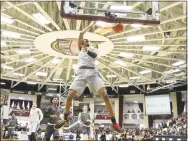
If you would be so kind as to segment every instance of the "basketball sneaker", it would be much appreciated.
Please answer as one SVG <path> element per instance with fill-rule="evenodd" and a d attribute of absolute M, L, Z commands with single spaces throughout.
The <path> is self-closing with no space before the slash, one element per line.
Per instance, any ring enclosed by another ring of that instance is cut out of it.
<path fill-rule="evenodd" d="M 115 133 L 120 135 L 125 134 L 125 131 L 116 123 L 115 122 L 112 126 L 115 131 Z"/>
<path fill-rule="evenodd" d="M 59 122 L 55 124 L 54 129 L 58 130 L 62 127 L 67 123 L 68 123 L 68 120 L 60 120 Z"/>
<path fill-rule="evenodd" d="M 65 118 L 59 121 L 57 121 L 59 122 L 55 124 L 54 129 L 58 130 L 62 127 L 67 123 L 68 123 L 68 120 L 71 119 L 71 113 L 65 113 L 64 117 Z"/>

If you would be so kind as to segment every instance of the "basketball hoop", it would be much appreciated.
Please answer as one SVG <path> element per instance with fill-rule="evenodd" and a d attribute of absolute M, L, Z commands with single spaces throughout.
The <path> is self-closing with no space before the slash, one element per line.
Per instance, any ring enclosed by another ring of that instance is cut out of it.
<path fill-rule="evenodd" d="M 116 24 L 116 25 L 112 27 L 113 32 L 115 33 L 119 33 L 123 32 L 124 28 L 123 24 L 121 23 L 120 23 Z"/>
<path fill-rule="evenodd" d="M 104 26 L 98 29 L 97 32 L 98 34 L 102 34 L 109 31 L 113 31 L 115 33 L 119 33 L 123 32 L 124 28 L 124 25 L 121 23 L 114 23 L 116 24 L 112 23 L 107 23 L 106 26 Z"/>

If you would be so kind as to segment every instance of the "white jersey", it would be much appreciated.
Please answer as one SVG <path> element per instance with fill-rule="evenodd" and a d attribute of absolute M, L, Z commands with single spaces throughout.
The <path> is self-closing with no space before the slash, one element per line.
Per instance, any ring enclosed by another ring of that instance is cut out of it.
<path fill-rule="evenodd" d="M 42 114 L 39 114 L 43 112 L 38 108 L 35 109 L 31 108 L 30 115 L 30 122 L 38 122 L 39 121 L 41 117 L 39 116 Z"/>
<path fill-rule="evenodd" d="M 96 58 L 93 58 L 89 56 L 86 52 L 80 51 L 78 55 L 78 67 L 84 66 L 91 67 L 95 67 L 95 64 Z M 93 47 L 88 47 L 88 50 L 97 54 L 97 49 L 96 49 Z"/>

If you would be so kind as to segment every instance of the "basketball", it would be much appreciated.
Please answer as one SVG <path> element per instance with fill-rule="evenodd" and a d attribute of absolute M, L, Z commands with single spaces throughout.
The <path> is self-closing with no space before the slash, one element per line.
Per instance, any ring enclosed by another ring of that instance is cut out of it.
<path fill-rule="evenodd" d="M 118 33 L 123 32 L 124 28 L 123 24 L 121 23 L 120 23 L 116 24 L 116 25 L 112 27 L 112 30 L 116 33 Z"/>

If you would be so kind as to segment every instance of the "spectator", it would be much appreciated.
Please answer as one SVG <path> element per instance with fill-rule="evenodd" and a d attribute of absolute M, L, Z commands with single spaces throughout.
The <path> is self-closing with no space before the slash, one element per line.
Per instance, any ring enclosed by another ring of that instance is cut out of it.
<path fill-rule="evenodd" d="M 12 113 L 12 117 L 8 120 L 8 131 L 7 138 L 15 137 L 14 136 L 15 128 L 17 124 L 18 124 L 17 119 L 14 113 Z"/>

